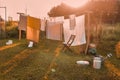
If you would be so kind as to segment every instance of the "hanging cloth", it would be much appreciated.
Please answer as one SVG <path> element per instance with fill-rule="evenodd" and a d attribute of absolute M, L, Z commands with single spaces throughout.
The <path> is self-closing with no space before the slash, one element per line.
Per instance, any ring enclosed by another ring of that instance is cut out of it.
<path fill-rule="evenodd" d="M 64 41 L 67 42 L 68 41 L 70 36 L 72 35 L 70 34 L 76 35 L 75 39 L 71 46 L 75 46 L 85 44 L 86 43 L 85 30 L 85 15 L 81 15 L 83 16 L 76 17 L 76 25 L 74 29 L 72 30 L 69 28 L 70 24 L 69 23 L 69 19 L 64 20 L 63 29 L 64 27 Z"/>
<path fill-rule="evenodd" d="M 71 15 L 70 14 L 69 19 L 70 23 L 69 21 L 70 26 L 70 30 L 74 30 L 74 29 L 76 25 L 76 19 L 75 15 Z"/>
<path fill-rule="evenodd" d="M 32 28 L 35 29 L 39 30 L 40 28 L 41 22 L 40 24 L 40 19 L 29 16 L 27 18 L 27 26 Z"/>
<path fill-rule="evenodd" d="M 63 29 L 62 28 L 62 24 L 61 23 L 53 22 L 48 22 L 47 25 L 46 31 L 46 35 L 47 39 L 58 40 L 62 40 L 62 33 Z"/>
<path fill-rule="evenodd" d="M 28 15 L 27 22 L 27 34 L 26 35 L 27 39 L 35 42 L 39 42 L 39 38 L 40 30 L 40 19 L 29 16 Z"/>

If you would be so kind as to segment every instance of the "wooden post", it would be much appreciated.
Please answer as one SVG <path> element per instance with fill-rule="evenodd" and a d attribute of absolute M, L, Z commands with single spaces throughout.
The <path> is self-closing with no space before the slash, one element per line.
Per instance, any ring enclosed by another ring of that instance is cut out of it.
<path fill-rule="evenodd" d="M 19 40 L 21 40 L 21 30 L 19 30 Z"/>
<path fill-rule="evenodd" d="M 102 16 L 103 16 L 103 12 L 101 12 L 101 14 L 100 14 L 100 20 L 99 20 L 98 32 L 97 32 L 97 40 L 99 40 L 100 41 L 101 40 L 101 36 L 103 31 L 102 29 Z M 97 41 L 98 42 L 98 41 Z M 98 43 L 97 43 L 98 44 Z"/>
<path fill-rule="evenodd" d="M 19 29 L 19 40 L 21 40 L 21 29 Z M 19 16 L 21 15 L 25 13 L 23 13 L 18 12 L 16 13 L 20 15 Z M 19 17 L 19 18 L 20 18 L 21 17 Z"/>
<path fill-rule="evenodd" d="M 90 42 L 90 12 L 87 12 L 87 21 L 88 19 L 87 24 L 87 41 L 86 45 L 85 54 L 87 54 Z"/>

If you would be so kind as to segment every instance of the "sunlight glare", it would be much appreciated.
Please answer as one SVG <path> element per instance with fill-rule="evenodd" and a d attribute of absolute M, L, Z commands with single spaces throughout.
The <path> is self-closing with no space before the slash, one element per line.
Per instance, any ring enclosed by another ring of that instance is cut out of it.
<path fill-rule="evenodd" d="M 87 0 L 64 0 L 63 2 L 69 5 L 69 6 L 76 7 L 74 8 L 80 7 L 84 5 L 89 1 Z"/>

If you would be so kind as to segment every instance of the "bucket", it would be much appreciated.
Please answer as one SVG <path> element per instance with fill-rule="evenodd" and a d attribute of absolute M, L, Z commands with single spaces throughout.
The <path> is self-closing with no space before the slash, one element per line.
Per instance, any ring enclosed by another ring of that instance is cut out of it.
<path fill-rule="evenodd" d="M 98 69 L 102 68 L 101 67 L 101 62 L 102 62 L 100 57 L 94 57 L 93 64 L 93 68 Z"/>

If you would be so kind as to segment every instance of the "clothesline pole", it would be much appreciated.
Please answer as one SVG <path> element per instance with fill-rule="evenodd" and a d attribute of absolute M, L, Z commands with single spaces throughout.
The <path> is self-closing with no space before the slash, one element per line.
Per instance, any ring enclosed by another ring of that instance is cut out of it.
<path fill-rule="evenodd" d="M 19 40 L 21 40 L 21 30 L 19 30 Z"/>
<path fill-rule="evenodd" d="M 87 24 L 87 41 L 86 45 L 85 54 L 87 54 L 88 49 L 90 41 L 90 12 L 87 12 L 87 21 L 88 19 Z"/>

